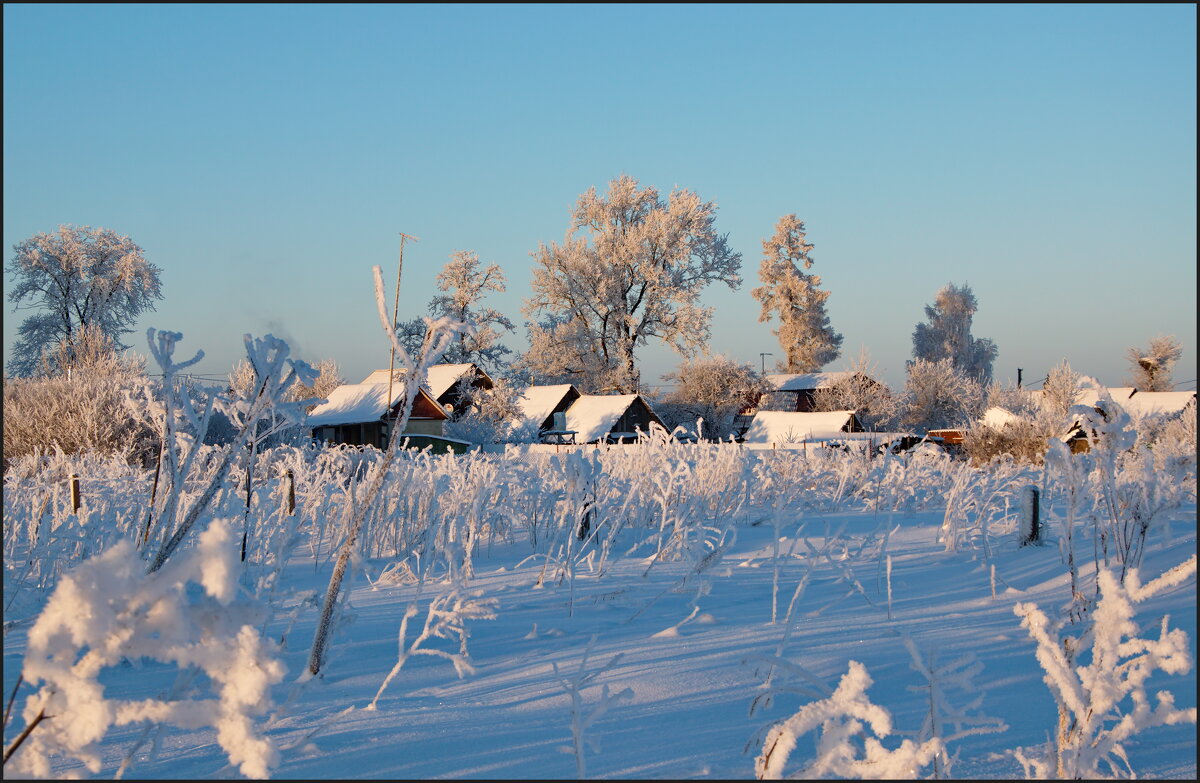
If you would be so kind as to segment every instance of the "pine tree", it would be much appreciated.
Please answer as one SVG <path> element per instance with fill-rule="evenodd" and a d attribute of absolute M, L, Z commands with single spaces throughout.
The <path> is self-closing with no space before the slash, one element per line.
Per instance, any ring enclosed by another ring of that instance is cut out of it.
<path fill-rule="evenodd" d="M 781 325 L 774 331 L 787 358 L 777 364 L 780 370 L 793 373 L 817 371 L 840 356 L 841 335 L 832 329 L 824 306 L 831 292 L 819 290 L 821 279 L 819 275 L 805 273 L 799 268 L 810 269 L 813 263 L 810 253 L 814 246 L 806 241 L 804 224 L 793 213 L 782 217 L 777 224 L 774 236 L 763 242 L 763 259 L 760 265 L 759 278 L 764 284 L 751 292 L 761 305 L 760 322 L 767 322 L 777 316 Z"/>

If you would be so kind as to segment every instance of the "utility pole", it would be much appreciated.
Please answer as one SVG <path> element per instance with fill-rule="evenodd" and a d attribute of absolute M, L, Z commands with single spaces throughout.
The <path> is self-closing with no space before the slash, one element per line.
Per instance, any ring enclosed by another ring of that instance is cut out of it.
<path fill-rule="evenodd" d="M 1017 389 L 1022 389 L 1022 376 L 1023 368 L 1017 368 Z"/>
<path fill-rule="evenodd" d="M 398 305 L 399 291 L 403 261 L 403 252 L 405 240 L 410 239 L 414 241 L 420 241 L 417 237 L 398 232 L 401 238 L 400 243 L 398 268 L 396 284 L 394 308 L 392 323 L 394 329 L 396 324 L 398 316 Z M 391 408 L 393 379 L 394 372 L 395 347 L 393 343 L 390 350 L 389 367 L 389 375 L 387 403 L 389 413 Z"/>
<path fill-rule="evenodd" d="M 767 352 L 760 352 L 761 370 L 761 374 L 765 375 L 765 356 L 769 355 L 773 355 L 773 353 Z"/>

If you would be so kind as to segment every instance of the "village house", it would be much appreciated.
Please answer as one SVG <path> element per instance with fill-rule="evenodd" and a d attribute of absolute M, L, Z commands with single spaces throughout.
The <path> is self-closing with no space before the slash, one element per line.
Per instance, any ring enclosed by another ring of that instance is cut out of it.
<path fill-rule="evenodd" d="M 459 418 L 466 406 L 460 382 L 468 378 L 470 388 L 487 390 L 494 388 L 494 381 L 484 370 L 473 363 L 461 363 L 457 364 L 437 364 L 430 367 L 426 378 L 425 387 L 433 399 L 446 410 L 451 420 Z M 363 384 L 388 384 L 388 369 L 374 371 L 364 379 Z M 406 373 L 403 369 L 393 370 L 393 378 L 397 381 L 401 381 Z"/>
<path fill-rule="evenodd" d="M 858 377 L 868 384 L 882 385 L 863 374 L 850 371 L 837 371 L 799 374 L 769 374 L 765 376 L 767 381 L 772 384 L 774 390 L 765 394 L 760 399 L 757 408 L 780 411 L 807 412 L 815 411 L 817 391 L 832 389 L 837 384 Z M 748 415 L 752 411 L 745 411 Z"/>
<path fill-rule="evenodd" d="M 522 415 L 517 427 L 525 427 L 538 433 L 540 439 L 544 439 L 547 433 L 564 436 L 556 440 L 567 442 L 574 442 L 573 437 L 566 438 L 565 412 L 581 395 L 573 384 L 558 384 L 554 385 L 530 385 L 517 403 Z"/>
<path fill-rule="evenodd" d="M 315 440 L 328 443 L 355 445 L 369 445 L 384 450 L 406 398 L 405 384 L 401 381 L 392 384 L 390 400 L 388 383 L 345 384 L 331 391 L 326 402 L 313 409 L 308 416 L 308 424 Z M 450 416 L 424 388 L 420 388 L 415 399 L 411 415 L 402 434 L 437 436 L 443 436 L 443 424 Z"/>
<path fill-rule="evenodd" d="M 666 429 L 663 423 L 640 394 L 620 395 L 580 395 L 565 411 L 565 430 L 574 433 L 573 442 L 578 443 L 636 441 L 639 432 L 648 433 L 652 422 Z"/>
<path fill-rule="evenodd" d="M 837 439 L 845 433 L 863 432 L 853 410 L 823 412 L 760 411 L 754 416 L 742 439 L 743 443 L 770 444 L 799 443 Z"/>

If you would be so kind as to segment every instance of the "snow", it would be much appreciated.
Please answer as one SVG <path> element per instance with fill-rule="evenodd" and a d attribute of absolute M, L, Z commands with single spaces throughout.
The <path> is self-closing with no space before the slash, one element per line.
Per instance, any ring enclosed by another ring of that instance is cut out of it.
<path fill-rule="evenodd" d="M 780 443 L 819 439 L 835 438 L 845 434 L 842 429 L 849 423 L 853 411 L 811 412 L 761 411 L 756 413 L 743 438 L 745 443 Z"/>
<path fill-rule="evenodd" d="M 1134 472 L 1126 479 L 1185 493 L 1182 503 L 1152 526 L 1143 562 L 1119 588 L 1093 565 L 1093 542 L 1080 514 L 1073 532 L 1082 593 L 1118 603 L 1093 606 L 1102 626 L 1074 667 L 1046 683 L 1044 638 L 1082 637 L 1091 625 L 1069 623 L 1065 486 L 1057 467 L 994 467 L 987 473 L 947 459 L 857 456 L 817 449 L 771 453 L 729 444 L 592 445 L 603 472 L 591 477 L 579 455 L 510 450 L 502 454 L 402 455 L 346 576 L 343 606 L 320 677 L 301 679 L 319 612 L 313 600 L 329 579 L 343 512 L 358 491 L 331 468 L 351 458 L 339 450 L 267 454 L 256 478 L 247 563 L 236 555 L 245 522 L 239 476 L 230 478 L 213 513 L 155 576 L 130 543 L 102 546 L 101 531 L 142 525 L 152 476 L 80 462 L 86 503 L 71 515 L 61 482 L 8 472 L 5 483 L 4 694 L 16 691 L 8 745 L 42 706 L 66 708 L 40 725 L 6 765 L 6 776 L 205 779 L 269 776 L 290 779 L 744 779 L 760 764 L 771 775 L 930 777 L 942 743 L 956 779 L 1017 779 L 1023 762 L 1054 736 L 1059 716 L 1055 689 L 1070 687 L 1098 706 L 1130 693 L 1091 736 L 1115 738 L 1138 777 L 1192 780 L 1196 775 L 1196 513 L 1194 467 L 1174 485 L 1159 471 Z M 1016 508 L 997 488 L 1041 486 L 1045 544 L 1019 546 Z M 41 496 L 51 498 L 36 562 L 12 542 Z M 929 738 L 932 703 L 950 723 L 954 707 L 1007 726 L 987 734 L 969 721 Z M 971 516 L 975 538 L 962 536 L 955 552 L 942 539 L 950 513 Z M 296 473 L 296 516 L 281 514 L 279 468 Z M 590 490 L 597 492 L 591 540 L 579 541 L 574 523 Z M 973 690 L 932 697 L 969 669 Z M 1095 456 L 1064 453 L 1057 457 L 1085 468 Z M 56 591 L 35 586 L 61 568 Z M 35 676 L 63 685 L 51 697 Z M 1122 669 L 1104 669 L 1105 656 L 1121 656 Z M 1078 500 L 1090 504 L 1097 491 L 1088 483 Z M 929 666 L 914 672 L 914 645 Z M 45 766 L 30 768 L 37 747 Z"/>
<path fill-rule="evenodd" d="M 469 371 L 475 366 L 471 363 L 459 364 L 436 364 L 429 367 L 425 387 L 434 399 L 440 398 L 445 392 L 449 390 Z M 362 383 L 367 384 L 388 384 L 388 369 L 374 370 Z M 400 380 L 404 374 L 404 370 L 395 370 L 395 377 Z"/>
<path fill-rule="evenodd" d="M 575 431 L 575 443 L 587 443 L 604 438 L 638 396 L 636 393 L 624 395 L 581 395 L 566 411 L 567 431 Z"/>
<path fill-rule="evenodd" d="M 311 411 L 308 418 L 308 425 L 312 427 L 378 421 L 405 393 L 404 383 L 392 384 L 392 397 L 388 400 L 388 384 L 380 383 L 347 384 L 338 387 L 328 395 L 328 400 Z"/>
<path fill-rule="evenodd" d="M 464 364 L 439 364 L 429 367 L 426 384 L 433 398 L 438 399 L 449 390 L 466 374 L 473 368 L 473 364 L 468 363 Z"/>
<path fill-rule="evenodd" d="M 986 410 L 981 420 L 983 424 L 994 429 L 1000 429 L 1012 422 L 1018 420 L 1017 416 L 1004 408 L 993 406 Z"/>
<path fill-rule="evenodd" d="M 549 417 L 556 407 L 569 392 L 573 388 L 573 384 L 559 384 L 555 385 L 532 385 L 527 388 L 518 402 L 523 418 L 523 423 L 539 427 Z"/>
<path fill-rule="evenodd" d="M 830 372 L 795 374 L 767 374 L 766 379 L 774 385 L 777 391 L 798 391 L 830 387 L 854 374 L 850 371 L 832 371 Z"/>
<path fill-rule="evenodd" d="M 1123 405 L 1135 391 L 1133 387 L 1113 387 L 1111 388 L 1089 389 L 1082 389 L 1077 396 L 1075 403 L 1079 405 L 1094 405 L 1102 396 L 1106 392 L 1115 401 Z"/>
<path fill-rule="evenodd" d="M 1182 392 L 1139 392 L 1120 402 L 1127 412 L 1133 415 L 1143 416 L 1152 415 L 1169 415 L 1181 412 L 1188 404 L 1196 399 L 1196 391 L 1184 391 Z"/>

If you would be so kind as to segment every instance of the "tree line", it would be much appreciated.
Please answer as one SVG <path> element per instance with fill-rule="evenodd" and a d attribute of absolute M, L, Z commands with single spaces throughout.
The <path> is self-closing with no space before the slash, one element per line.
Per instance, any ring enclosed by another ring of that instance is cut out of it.
<path fill-rule="evenodd" d="M 622 174 L 602 194 L 593 187 L 578 197 L 564 241 L 543 243 L 533 253 L 532 292 L 523 305 L 529 347 L 518 355 L 501 341 L 517 329 L 511 319 L 483 302 L 489 294 L 506 291 L 506 278 L 498 263 L 484 264 L 475 251 L 455 251 L 436 279 L 438 292 L 427 305 L 429 315 L 474 323 L 474 332 L 459 334 L 443 359 L 452 363 L 474 362 L 506 381 L 489 402 L 485 394 L 473 401 L 476 416 L 497 416 L 488 406 L 511 409 L 513 389 L 533 383 L 572 383 L 584 393 L 632 393 L 646 390 L 637 359 L 638 349 L 656 340 L 668 344 L 682 358 L 677 368 L 663 377 L 676 387 L 656 400 L 673 419 L 708 417 L 713 435 L 725 430 L 735 409 L 750 407 L 773 387 L 752 365 L 709 352 L 713 309 L 700 303 L 701 293 L 714 283 L 739 288 L 742 257 L 716 228 L 716 204 L 687 189 L 676 189 L 667 195 Z M 33 312 L 22 322 L 5 367 L 5 411 L 36 383 L 70 383 L 72 370 L 84 365 L 111 378 L 141 372 L 136 358 L 104 357 L 129 348 L 121 341 L 133 324 L 163 298 L 159 269 L 130 238 L 108 229 L 64 226 L 17 243 L 8 266 L 10 303 Z M 948 283 L 924 309 L 925 320 L 915 326 L 904 392 L 893 394 L 883 384 L 863 382 L 874 373 L 869 356 L 861 355 L 840 384 L 818 396 L 818 409 L 856 409 L 865 425 L 923 429 L 960 423 L 978 413 L 990 384 L 997 345 L 970 332 L 979 303 L 969 285 Z M 840 358 L 843 337 L 831 326 L 821 276 L 812 272 L 814 246 L 797 214 L 786 214 L 763 242 L 758 285 L 749 292 L 760 306 L 759 321 L 771 324 L 782 353 L 773 370 L 782 373 L 815 373 Z M 1131 384 L 1142 390 L 1172 389 L 1171 370 L 1183 351 L 1175 337 L 1159 335 L 1146 348 L 1130 347 Z M 410 350 L 417 350 L 427 334 L 425 318 L 397 322 L 396 334 Z M 335 362 L 324 360 L 318 392 L 327 392 L 343 381 Z M 249 369 L 241 366 L 230 375 L 230 390 L 241 392 Z"/>

